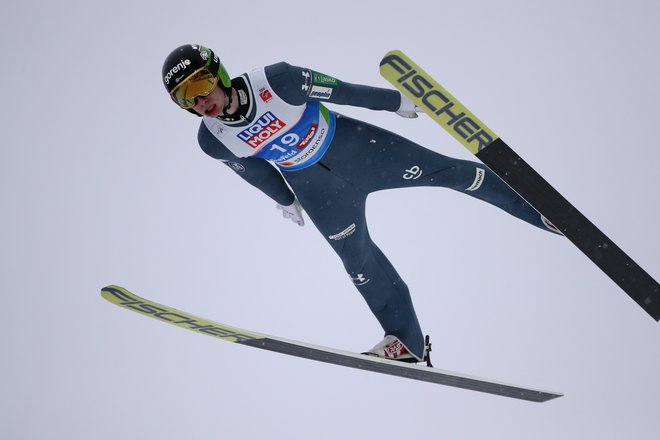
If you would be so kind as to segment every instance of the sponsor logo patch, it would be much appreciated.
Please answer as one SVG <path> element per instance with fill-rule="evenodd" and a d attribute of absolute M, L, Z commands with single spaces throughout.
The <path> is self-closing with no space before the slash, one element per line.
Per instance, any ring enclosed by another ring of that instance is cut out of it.
<path fill-rule="evenodd" d="M 281 166 L 291 166 L 299 163 L 305 160 L 316 152 L 316 151 L 321 144 L 325 136 L 326 130 L 325 128 L 322 128 L 314 144 L 309 147 L 305 152 L 301 152 L 300 156 L 294 157 L 293 161 L 283 162 L 280 163 Z M 337 238 L 338 240 L 342 238 Z M 352 225 L 353 227 L 356 225 Z M 332 236 L 331 238 L 336 236 Z"/>
<path fill-rule="evenodd" d="M 316 86 L 312 86 L 311 91 L 309 94 L 310 99 L 311 98 L 324 99 L 328 99 L 332 96 L 333 89 L 329 87 L 318 86 L 314 85 Z"/>
<path fill-rule="evenodd" d="M 213 125 L 212 129 L 211 129 L 214 134 L 219 137 L 223 136 L 225 134 L 225 130 L 220 123 L 217 123 Z"/>
<path fill-rule="evenodd" d="M 231 169 L 238 173 L 242 173 L 245 171 L 245 167 L 241 164 L 236 162 L 228 161 L 226 162 L 225 162 Z"/>
<path fill-rule="evenodd" d="M 361 286 L 367 284 L 370 280 L 363 275 L 365 274 L 360 273 L 355 277 L 351 277 L 352 282 L 357 286 Z"/>
<path fill-rule="evenodd" d="M 269 140 L 284 128 L 286 124 L 269 111 L 264 114 L 249 127 L 238 134 L 237 137 L 247 144 L 251 147 L 256 149 L 264 142 Z"/>
<path fill-rule="evenodd" d="M 272 99 L 272 93 L 267 89 L 260 89 L 259 94 L 263 102 L 267 103 L 268 102 Z"/>
<path fill-rule="evenodd" d="M 485 170 L 480 168 L 476 168 L 476 174 L 475 179 L 471 186 L 467 188 L 466 187 L 466 191 L 475 191 L 479 189 L 483 183 L 485 176 Z"/>
<path fill-rule="evenodd" d="M 407 353 L 405 346 L 398 340 L 388 345 L 384 348 L 385 358 L 393 358 L 395 359 L 402 355 Z"/>
<path fill-rule="evenodd" d="M 188 59 L 184 59 L 186 60 L 181 60 L 166 74 L 164 78 L 164 82 L 168 85 L 173 76 L 177 73 L 186 69 L 192 62 Z M 175 82 L 178 83 L 185 75 L 180 75 L 182 76 L 177 77 Z"/>
<path fill-rule="evenodd" d="M 314 72 L 313 75 L 313 82 L 314 84 L 325 85 L 331 85 L 335 86 L 338 85 L 338 80 L 333 77 L 319 73 Z"/>
<path fill-rule="evenodd" d="M 354 233 L 356 229 L 356 227 L 355 223 L 353 223 L 345 229 L 337 234 L 333 235 L 328 236 L 332 240 L 338 241 L 346 238 Z"/>
<path fill-rule="evenodd" d="M 306 147 L 308 143 L 312 140 L 316 133 L 318 126 L 316 123 L 312 123 L 312 124 L 308 132 L 305 136 L 298 144 L 296 147 L 297 149 L 302 150 Z"/>
<path fill-rule="evenodd" d="M 302 70 L 302 74 L 304 82 L 301 87 L 302 91 L 308 92 L 310 87 L 311 79 L 311 75 L 310 71 L 306 70 Z"/>
<path fill-rule="evenodd" d="M 409 169 L 406 169 L 404 174 L 403 177 L 405 180 L 415 180 L 422 176 L 422 169 L 418 166 L 414 166 Z"/>

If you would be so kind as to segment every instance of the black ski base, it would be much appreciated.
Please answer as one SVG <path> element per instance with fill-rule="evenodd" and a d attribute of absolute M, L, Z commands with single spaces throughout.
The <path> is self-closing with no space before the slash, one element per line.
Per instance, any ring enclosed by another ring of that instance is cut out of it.
<path fill-rule="evenodd" d="M 656 321 L 660 321 L 660 286 L 646 271 L 639 266 L 621 249 L 570 203 L 504 142 L 499 138 L 475 155 L 497 174 L 522 197 L 559 229 L 563 235 L 571 241 Z"/>

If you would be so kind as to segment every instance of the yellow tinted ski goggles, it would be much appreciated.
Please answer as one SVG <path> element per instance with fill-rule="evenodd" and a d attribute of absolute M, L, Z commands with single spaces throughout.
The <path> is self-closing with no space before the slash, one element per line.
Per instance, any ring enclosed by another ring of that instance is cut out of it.
<path fill-rule="evenodd" d="M 183 109 L 189 109 L 195 106 L 195 98 L 202 96 L 208 96 L 215 88 L 219 80 L 219 77 L 210 72 L 207 67 L 202 67 L 195 72 L 180 84 L 175 87 L 170 94 L 171 98 Z"/>

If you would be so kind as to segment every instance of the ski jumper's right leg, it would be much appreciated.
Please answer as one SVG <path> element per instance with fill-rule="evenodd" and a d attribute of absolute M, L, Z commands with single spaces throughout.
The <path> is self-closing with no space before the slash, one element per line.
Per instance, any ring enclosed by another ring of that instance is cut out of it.
<path fill-rule="evenodd" d="M 365 219 L 365 206 L 367 194 L 358 187 L 338 176 L 322 164 L 318 163 L 310 167 L 298 171 L 283 173 L 311 220 L 339 256 L 353 283 L 365 300 L 386 334 L 395 336 L 406 345 L 409 351 L 421 359 L 424 351 L 424 338 L 412 302 L 408 288 L 392 265 L 370 237 Z"/>

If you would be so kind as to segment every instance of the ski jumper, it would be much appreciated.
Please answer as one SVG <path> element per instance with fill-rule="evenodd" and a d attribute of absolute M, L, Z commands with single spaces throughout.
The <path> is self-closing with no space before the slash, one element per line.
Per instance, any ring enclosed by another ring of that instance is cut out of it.
<path fill-rule="evenodd" d="M 204 117 L 198 133 L 199 144 L 205 153 L 225 163 L 244 179 L 283 206 L 291 205 L 297 197 L 311 220 L 341 259 L 346 270 L 386 334 L 398 337 L 415 356 L 422 358 L 424 340 L 408 288 L 387 258 L 370 238 L 365 216 L 366 199 L 371 192 L 385 189 L 424 186 L 446 187 L 490 203 L 535 226 L 548 230 L 540 215 L 483 164 L 451 158 L 429 150 L 389 131 L 339 114 L 325 108 L 324 102 L 396 112 L 402 103 L 399 91 L 346 83 L 315 71 L 282 62 L 252 71 L 231 81 L 240 99 L 239 116 L 232 119 Z"/>

